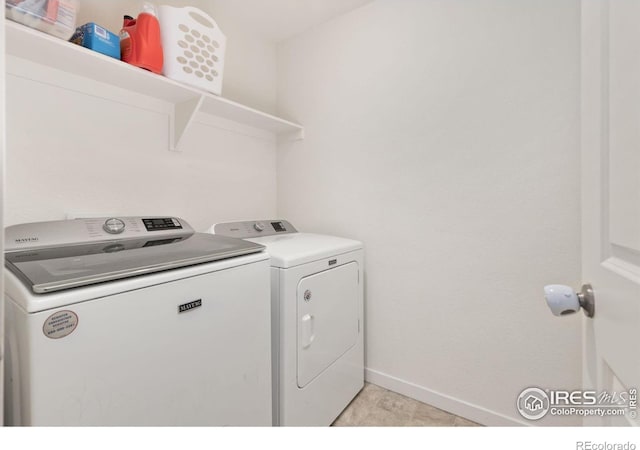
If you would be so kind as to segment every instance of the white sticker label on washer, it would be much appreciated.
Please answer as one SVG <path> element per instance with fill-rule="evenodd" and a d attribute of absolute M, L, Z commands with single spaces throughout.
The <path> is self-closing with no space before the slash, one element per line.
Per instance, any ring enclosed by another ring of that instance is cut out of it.
<path fill-rule="evenodd" d="M 76 328 L 78 324 L 78 317 L 74 312 L 67 310 L 59 311 L 49 316 L 45 321 L 43 325 L 43 332 L 46 337 L 53 339 L 57 339 L 62 338 L 72 333 Z"/>

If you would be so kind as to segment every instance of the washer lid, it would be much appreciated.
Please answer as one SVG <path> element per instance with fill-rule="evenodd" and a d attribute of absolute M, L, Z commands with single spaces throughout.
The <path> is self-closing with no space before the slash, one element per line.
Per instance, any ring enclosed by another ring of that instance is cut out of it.
<path fill-rule="evenodd" d="M 247 239 L 247 240 L 264 245 L 271 258 L 271 263 L 272 267 L 288 268 L 342 254 L 363 248 L 363 244 L 359 241 L 331 236 L 308 233 L 294 233 L 287 234 Z"/>
<path fill-rule="evenodd" d="M 229 237 L 199 233 L 186 235 L 147 237 L 140 239 L 133 239 L 106 241 L 77 245 L 41 248 L 5 253 L 6 267 L 36 293 L 44 293 L 109 281 L 167 270 L 258 252 L 265 248 L 261 245 Z"/>

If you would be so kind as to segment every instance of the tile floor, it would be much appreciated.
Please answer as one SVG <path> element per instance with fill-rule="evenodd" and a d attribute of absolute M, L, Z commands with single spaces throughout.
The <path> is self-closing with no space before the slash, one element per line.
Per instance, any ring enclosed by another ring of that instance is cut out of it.
<path fill-rule="evenodd" d="M 480 425 L 431 406 L 369 383 L 365 383 L 365 387 L 334 422 L 332 426 L 480 426 Z"/>

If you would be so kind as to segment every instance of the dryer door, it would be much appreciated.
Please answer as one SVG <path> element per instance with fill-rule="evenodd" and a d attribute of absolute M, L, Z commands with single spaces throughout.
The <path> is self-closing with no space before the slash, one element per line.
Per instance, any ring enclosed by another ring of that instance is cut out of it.
<path fill-rule="evenodd" d="M 349 349 L 356 344 L 358 335 L 358 315 L 359 283 L 358 264 L 354 262 L 305 277 L 298 283 L 297 296 L 297 383 L 301 389 L 305 386 L 345 353 Z"/>

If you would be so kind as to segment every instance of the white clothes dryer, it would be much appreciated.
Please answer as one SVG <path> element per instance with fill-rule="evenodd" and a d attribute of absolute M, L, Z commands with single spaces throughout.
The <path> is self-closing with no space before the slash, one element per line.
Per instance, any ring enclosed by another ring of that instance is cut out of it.
<path fill-rule="evenodd" d="M 7 227 L 5 235 L 6 368 L 5 383 L 5 415 L 8 425 L 63 426 L 224 426 L 268 426 L 272 425 L 271 334 L 269 259 L 262 246 L 237 239 L 195 232 L 184 220 L 173 217 L 128 217 L 32 223 Z"/>
<path fill-rule="evenodd" d="M 363 314 L 363 245 L 359 241 L 324 235 L 299 232 L 286 220 L 260 220 L 217 224 L 208 230 L 214 234 L 240 238 L 264 245 L 271 258 L 273 418 L 276 426 L 329 426 L 364 386 Z"/>

